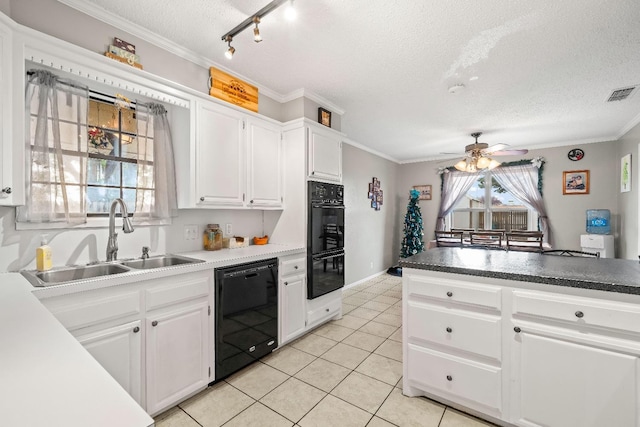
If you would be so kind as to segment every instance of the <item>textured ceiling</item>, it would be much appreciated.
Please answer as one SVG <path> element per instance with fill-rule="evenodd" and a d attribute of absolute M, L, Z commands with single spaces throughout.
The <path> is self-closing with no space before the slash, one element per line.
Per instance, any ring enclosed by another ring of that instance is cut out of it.
<path fill-rule="evenodd" d="M 223 56 L 226 46 L 221 36 L 265 5 L 268 0 L 86 0 L 180 45 L 206 59 L 284 96 L 300 89 L 313 92 L 343 109 L 342 130 L 351 140 L 401 161 L 436 158 L 443 152 L 463 152 L 465 145 L 473 142 L 470 132 L 483 131 L 482 142 L 529 148 L 614 140 L 640 120 L 640 94 L 621 102 L 605 102 L 612 90 L 640 83 L 640 3 L 636 0 L 545 0 L 531 1 L 499 0 L 468 1 L 404 0 L 394 2 L 375 0 L 295 0 L 298 18 L 293 23 L 284 20 L 284 6 L 264 18 L 260 26 L 264 41 L 254 44 L 250 27 L 234 38 L 235 56 L 230 62 Z M 463 83 L 464 89 L 452 95 L 447 88 Z"/>

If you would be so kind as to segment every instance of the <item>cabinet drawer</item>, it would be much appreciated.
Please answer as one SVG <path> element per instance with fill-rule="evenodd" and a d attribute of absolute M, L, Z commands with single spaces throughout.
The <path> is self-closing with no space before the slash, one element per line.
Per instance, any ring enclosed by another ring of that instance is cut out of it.
<path fill-rule="evenodd" d="M 501 339 L 500 318 L 496 316 L 483 315 L 461 310 L 453 310 L 408 302 L 408 340 L 415 338 L 492 358 L 499 361 L 501 357 Z"/>
<path fill-rule="evenodd" d="M 201 276 L 186 280 L 182 280 L 176 284 L 175 281 L 169 284 L 152 288 L 145 291 L 146 305 L 146 310 L 152 310 L 169 305 L 209 296 L 211 276 Z"/>
<path fill-rule="evenodd" d="M 292 274 L 298 274 L 306 271 L 306 256 L 297 256 L 295 257 L 282 258 L 280 261 L 279 272 L 280 277 L 286 276 Z"/>
<path fill-rule="evenodd" d="M 501 288 L 495 286 L 471 283 L 447 279 L 426 277 L 413 275 L 409 277 L 408 286 L 408 297 L 417 296 L 427 297 L 441 301 L 453 302 L 495 309 L 500 311 L 501 307 Z"/>
<path fill-rule="evenodd" d="M 340 299 L 333 299 L 328 303 L 308 312 L 307 315 L 307 325 L 312 325 L 322 320 L 333 316 L 339 313 L 341 308 L 342 300 Z"/>
<path fill-rule="evenodd" d="M 410 344 L 408 344 L 408 353 L 407 357 L 409 381 L 426 388 L 424 390 L 435 389 L 451 395 L 451 399 L 464 404 L 458 397 L 468 400 L 493 409 L 501 410 L 501 369 L 495 367 L 474 362 Z"/>
<path fill-rule="evenodd" d="M 640 334 L 640 305 L 609 301 L 580 297 L 559 295 L 540 292 L 533 292 L 514 290 L 513 295 L 513 315 L 542 317 L 571 323 L 576 325 L 608 328 L 622 330 Z"/>
<path fill-rule="evenodd" d="M 141 313 L 140 293 L 136 291 L 109 296 L 101 295 L 92 296 L 83 293 L 74 295 L 70 298 L 69 304 L 60 305 L 56 304 L 49 304 L 53 301 L 43 300 L 44 304 L 61 323 L 66 329 L 70 331 L 124 317 L 133 315 L 137 315 Z"/>

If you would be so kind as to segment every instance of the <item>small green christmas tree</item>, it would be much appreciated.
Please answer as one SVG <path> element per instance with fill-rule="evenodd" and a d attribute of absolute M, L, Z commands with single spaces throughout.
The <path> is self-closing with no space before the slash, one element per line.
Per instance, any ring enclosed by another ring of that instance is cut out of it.
<path fill-rule="evenodd" d="M 405 235 L 402 244 L 400 256 L 401 258 L 405 258 L 421 252 L 424 250 L 424 244 L 422 238 L 424 234 L 423 231 L 423 224 L 421 212 L 418 203 L 420 192 L 414 189 L 410 190 L 410 200 L 408 205 L 404 223 L 404 231 Z"/>

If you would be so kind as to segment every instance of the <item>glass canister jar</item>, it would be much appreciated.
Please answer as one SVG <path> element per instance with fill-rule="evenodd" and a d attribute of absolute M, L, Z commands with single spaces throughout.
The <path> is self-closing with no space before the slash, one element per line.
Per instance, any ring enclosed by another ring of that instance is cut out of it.
<path fill-rule="evenodd" d="M 203 248 L 206 250 L 218 250 L 222 248 L 222 243 L 223 233 L 218 224 L 208 224 L 206 229 L 204 230 L 203 239 Z"/>

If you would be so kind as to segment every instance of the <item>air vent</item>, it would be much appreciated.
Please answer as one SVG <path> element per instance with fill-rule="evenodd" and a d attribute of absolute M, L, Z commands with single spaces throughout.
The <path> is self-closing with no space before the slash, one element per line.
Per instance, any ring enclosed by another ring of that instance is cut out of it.
<path fill-rule="evenodd" d="M 637 86 L 633 86 L 631 87 L 624 88 L 618 89 L 613 91 L 607 100 L 607 102 L 618 101 L 620 101 L 628 98 L 633 93 Z"/>

